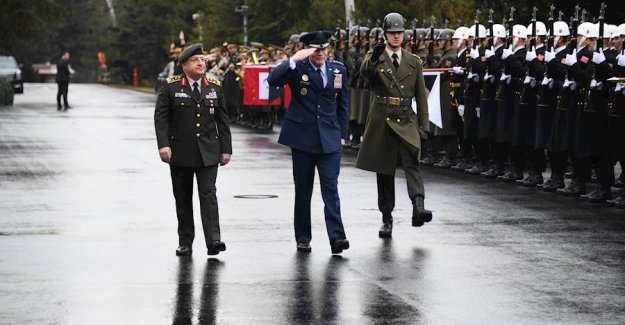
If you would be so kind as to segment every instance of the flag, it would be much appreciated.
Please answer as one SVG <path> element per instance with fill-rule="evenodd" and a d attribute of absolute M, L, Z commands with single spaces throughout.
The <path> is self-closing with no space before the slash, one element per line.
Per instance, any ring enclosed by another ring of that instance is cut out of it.
<path fill-rule="evenodd" d="M 430 71 L 424 70 L 423 73 L 425 81 L 426 87 L 429 91 L 428 100 L 428 105 L 429 121 L 437 126 L 442 129 L 443 127 L 442 123 L 442 119 L 440 97 L 440 79 L 441 71 Z"/>

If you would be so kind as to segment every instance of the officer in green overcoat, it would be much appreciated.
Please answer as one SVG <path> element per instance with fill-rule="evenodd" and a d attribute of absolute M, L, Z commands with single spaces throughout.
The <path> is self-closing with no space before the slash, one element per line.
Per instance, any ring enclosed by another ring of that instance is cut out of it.
<path fill-rule="evenodd" d="M 392 230 L 392 213 L 395 202 L 394 177 L 399 158 L 406 173 L 409 196 L 413 204 L 412 226 L 418 227 L 432 220 L 432 212 L 424 209 L 424 191 L 419 162 L 419 155 L 421 147 L 421 133 L 429 132 L 429 119 L 425 84 L 422 69 L 422 62 L 416 56 L 400 47 L 404 37 L 404 19 L 399 13 L 390 13 L 384 18 L 383 27 L 386 42 L 377 44 L 373 49 L 370 57 L 365 60 L 361 69 L 361 74 L 369 80 L 374 97 L 367 121 L 361 146 L 356 163 L 357 168 L 377 172 L 378 206 L 383 215 L 383 224 L 379 233 L 379 237 L 390 237 Z M 417 108 L 413 110 L 413 99 Z"/>

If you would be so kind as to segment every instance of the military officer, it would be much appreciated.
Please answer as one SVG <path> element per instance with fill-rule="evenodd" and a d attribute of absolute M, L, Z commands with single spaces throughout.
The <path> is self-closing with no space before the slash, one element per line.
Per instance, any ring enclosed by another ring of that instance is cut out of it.
<path fill-rule="evenodd" d="M 421 132 L 429 132 L 429 119 L 425 84 L 422 71 L 422 62 L 415 56 L 400 47 L 404 37 L 404 19 L 399 13 L 390 13 L 384 18 L 383 27 L 386 43 L 379 43 L 374 47 L 370 57 L 365 60 L 361 69 L 362 75 L 368 79 L 375 97 L 368 117 L 362 144 L 356 162 L 357 168 L 375 172 L 377 177 L 378 206 L 382 214 L 383 224 L 379 232 L 379 237 L 390 237 L 392 232 L 393 212 L 395 202 L 394 174 L 400 158 L 406 175 L 409 195 L 413 205 L 412 226 L 419 227 L 432 220 L 432 213 L 424 208 L 424 190 L 419 163 L 419 154 L 421 146 Z M 411 107 L 414 97 L 416 101 L 416 114 Z"/>
<path fill-rule="evenodd" d="M 219 165 L 223 166 L 229 163 L 232 152 L 231 136 L 228 117 L 221 84 L 218 80 L 205 78 L 206 68 L 202 46 L 198 43 L 189 46 L 183 50 L 179 57 L 184 73 L 170 77 L 166 80 L 166 84 L 159 90 L 154 116 L 154 120 L 160 158 L 164 162 L 169 164 L 176 206 L 178 225 L 179 246 L 176 251 L 176 255 L 191 255 L 195 234 L 193 216 L 193 177 L 196 177 L 200 200 L 201 218 L 209 256 L 226 250 L 225 243 L 221 241 L 218 209 L 215 184 Z"/>
<path fill-rule="evenodd" d="M 330 32 L 326 31 L 318 31 L 303 35 L 299 40 L 305 43 L 306 48 L 295 53 L 291 58 L 275 68 L 268 78 L 269 85 L 273 87 L 290 86 L 293 96 L 289 107 L 286 111 L 278 143 L 291 147 L 295 188 L 294 229 L 298 252 L 311 252 L 311 200 L 316 166 L 320 179 L 322 196 L 325 206 L 324 210 L 327 230 L 332 253 L 337 254 L 349 248 L 349 242 L 346 237 L 341 217 L 338 189 L 338 179 L 341 156 L 341 148 L 347 137 L 349 100 L 348 96 L 347 71 L 341 62 L 327 60 Z"/>

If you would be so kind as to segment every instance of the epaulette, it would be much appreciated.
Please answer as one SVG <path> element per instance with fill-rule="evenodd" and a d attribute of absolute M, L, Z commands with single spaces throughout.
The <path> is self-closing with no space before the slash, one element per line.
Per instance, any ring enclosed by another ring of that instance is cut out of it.
<path fill-rule="evenodd" d="M 413 53 L 411 53 L 418 61 L 419 62 L 422 64 L 423 64 L 423 60 L 417 55 Z"/>
<path fill-rule="evenodd" d="M 181 77 L 181 75 L 174 75 L 172 76 L 167 78 L 166 81 L 168 84 L 173 83 L 179 81 L 180 81 Z"/>
<path fill-rule="evenodd" d="M 221 81 L 218 80 L 210 77 L 207 77 L 207 79 L 209 82 L 214 84 L 218 86 L 221 86 Z"/>

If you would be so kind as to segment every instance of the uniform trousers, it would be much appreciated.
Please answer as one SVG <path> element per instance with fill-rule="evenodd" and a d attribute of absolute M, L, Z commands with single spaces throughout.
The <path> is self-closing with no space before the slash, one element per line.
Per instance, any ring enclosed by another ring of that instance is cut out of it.
<path fill-rule="evenodd" d="M 418 158 L 411 155 L 408 144 L 398 139 L 396 140 L 399 141 L 398 162 L 401 161 L 405 174 L 407 185 L 408 194 L 411 202 L 415 201 L 416 196 L 420 195 L 424 197 L 424 187 Z M 378 206 L 383 215 L 388 215 L 393 211 L 395 204 L 395 188 L 394 175 L 392 175 L 377 173 Z M 392 134 L 397 137 L 393 132 Z"/>
<path fill-rule="evenodd" d="M 176 210 L 178 221 L 179 246 L 192 246 L 195 234 L 193 211 L 193 179 L 196 175 L 200 203 L 201 217 L 206 243 L 207 245 L 212 242 L 217 240 L 221 240 L 220 232 L 218 206 L 215 183 L 217 175 L 218 165 L 196 168 L 183 167 L 170 165 L 170 169 L 174 195 L 176 203 Z"/>
<path fill-rule="evenodd" d="M 64 107 L 67 108 L 69 107 L 68 102 L 67 95 L 68 97 L 68 89 L 69 81 L 57 81 L 58 86 L 57 97 L 57 104 L 58 108 L 61 108 L 61 96 L 63 100 Z"/>
<path fill-rule="evenodd" d="M 295 197 L 294 218 L 295 238 L 297 243 L 308 243 L 312 240 L 311 227 L 311 200 L 313 189 L 316 167 L 319 175 L 322 198 L 324 203 L 324 212 L 327 231 L 330 241 L 334 240 L 345 239 L 345 233 L 341 218 L 340 205 L 340 201 L 338 191 L 338 178 L 340 170 L 341 150 L 325 154 L 318 154 L 310 153 L 292 148 L 293 173 L 295 188 Z"/>

